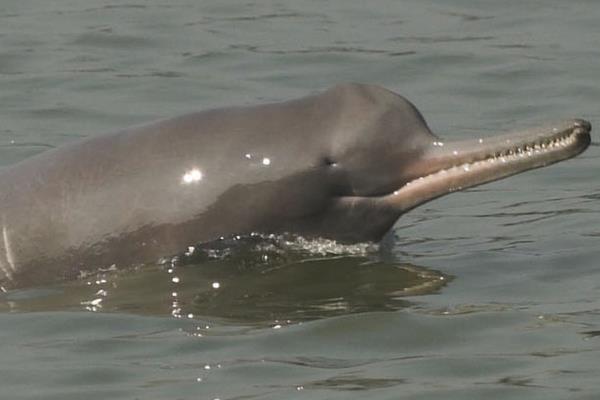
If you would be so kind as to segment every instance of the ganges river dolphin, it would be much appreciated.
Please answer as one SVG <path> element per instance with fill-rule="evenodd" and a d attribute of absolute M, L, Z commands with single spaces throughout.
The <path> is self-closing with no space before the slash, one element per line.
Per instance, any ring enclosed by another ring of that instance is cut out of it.
<path fill-rule="evenodd" d="M 307 237 L 322 237 L 347 242 L 379 241 L 402 214 L 439 196 L 573 157 L 584 150 L 590 142 L 590 122 L 574 119 L 504 135 L 452 142 L 443 140 L 432 133 L 418 110 L 406 98 L 380 87 L 362 84 L 342 84 L 315 95 L 280 103 L 210 110 L 189 114 L 86 139 L 44 152 L 6 168 L 0 174 L 0 283 L 5 288 L 74 277 L 79 271 L 156 261 L 159 257 L 182 252 L 190 245 L 236 234 L 289 232 Z"/>

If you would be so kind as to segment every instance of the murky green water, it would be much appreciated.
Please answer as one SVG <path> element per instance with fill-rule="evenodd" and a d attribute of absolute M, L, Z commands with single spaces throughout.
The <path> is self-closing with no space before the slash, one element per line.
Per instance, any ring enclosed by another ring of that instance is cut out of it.
<path fill-rule="evenodd" d="M 164 268 L 151 268 L 118 277 L 94 277 L 65 288 L 40 288 L 0 301 L 0 399 L 398 399 L 464 399 L 468 398 L 529 399 L 596 399 L 600 393 L 600 338 L 600 198 L 598 146 L 593 146 L 577 159 L 440 199 L 405 215 L 380 253 L 354 257 L 334 257 L 272 269 L 244 269 L 228 262 L 178 268 L 179 287 Z M 142 122 L 211 107 L 288 99 L 347 81 L 377 83 L 405 95 L 420 108 L 433 130 L 445 137 L 468 138 L 572 116 L 600 121 L 600 3 L 592 0 L 507 1 L 292 1 L 27 1 L 0 1 L 0 165 L 7 165 L 61 143 Z M 428 295 L 399 295 L 399 290 L 418 283 L 421 275 L 454 277 Z M 106 298 L 98 310 L 92 302 L 99 297 Z"/>

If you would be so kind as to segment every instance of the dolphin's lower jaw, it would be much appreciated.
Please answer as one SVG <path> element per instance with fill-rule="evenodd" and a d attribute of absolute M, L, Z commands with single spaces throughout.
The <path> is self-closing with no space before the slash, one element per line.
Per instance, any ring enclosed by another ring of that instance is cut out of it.
<path fill-rule="evenodd" d="M 545 127 L 527 130 L 494 137 L 450 143 L 434 142 L 432 150 L 425 154 L 422 162 L 429 170 L 421 176 L 412 180 L 391 194 L 381 197 L 380 200 L 397 211 L 403 213 L 421 204 L 446 194 L 496 180 L 528 170 L 541 167 L 573 157 L 585 150 L 590 142 L 591 125 L 588 121 L 576 119 Z"/>

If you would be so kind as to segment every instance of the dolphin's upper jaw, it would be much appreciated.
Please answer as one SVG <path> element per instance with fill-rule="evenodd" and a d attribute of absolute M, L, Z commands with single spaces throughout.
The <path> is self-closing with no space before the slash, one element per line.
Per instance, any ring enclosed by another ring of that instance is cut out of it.
<path fill-rule="evenodd" d="M 420 162 L 425 173 L 407 183 L 392 193 L 382 197 L 381 201 L 400 212 L 405 212 L 423 203 L 448 193 L 499 179 L 531 169 L 540 167 L 573 157 L 586 149 L 590 142 L 591 124 L 586 120 L 575 119 L 540 128 L 536 128 L 494 137 L 450 143 L 439 141 L 433 142 L 430 149 L 426 152 Z"/>

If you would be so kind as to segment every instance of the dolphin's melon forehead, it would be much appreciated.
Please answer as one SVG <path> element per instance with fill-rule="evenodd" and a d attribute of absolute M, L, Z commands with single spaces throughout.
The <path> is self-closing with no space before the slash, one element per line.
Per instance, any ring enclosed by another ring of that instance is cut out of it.
<path fill-rule="evenodd" d="M 414 104 L 404 97 L 392 91 L 377 85 L 354 83 L 346 83 L 336 85 L 324 92 L 321 96 L 335 98 L 333 101 L 339 102 L 346 109 L 349 116 L 357 123 L 361 116 L 370 114 L 379 119 L 381 123 L 395 123 L 397 128 L 405 128 L 422 129 L 429 131 L 425 120 L 421 113 Z"/>

